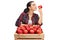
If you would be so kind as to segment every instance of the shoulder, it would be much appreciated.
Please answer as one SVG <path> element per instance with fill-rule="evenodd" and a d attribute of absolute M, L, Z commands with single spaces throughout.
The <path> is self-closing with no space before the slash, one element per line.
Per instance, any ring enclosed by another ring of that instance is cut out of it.
<path fill-rule="evenodd" d="M 20 18 L 22 18 L 25 14 L 26 13 L 22 12 L 19 17 Z"/>
<path fill-rule="evenodd" d="M 23 12 L 19 15 L 25 15 L 25 13 Z"/>

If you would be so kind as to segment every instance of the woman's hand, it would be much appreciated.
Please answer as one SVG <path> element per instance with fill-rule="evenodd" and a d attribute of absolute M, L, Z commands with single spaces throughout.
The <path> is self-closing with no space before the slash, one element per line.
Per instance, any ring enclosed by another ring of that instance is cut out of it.
<path fill-rule="evenodd" d="M 38 10 L 41 15 L 42 13 L 42 5 L 40 5 L 39 7 L 38 5 Z"/>

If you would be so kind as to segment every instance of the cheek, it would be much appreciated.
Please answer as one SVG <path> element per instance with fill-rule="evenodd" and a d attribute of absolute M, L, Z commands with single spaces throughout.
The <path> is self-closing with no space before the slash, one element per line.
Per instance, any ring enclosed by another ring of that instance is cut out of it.
<path fill-rule="evenodd" d="M 34 9 L 35 10 L 38 8 L 35 6 Z"/>
<path fill-rule="evenodd" d="M 34 10 L 36 10 L 38 8 L 35 6 L 31 8 Z"/>
<path fill-rule="evenodd" d="M 37 9 L 37 7 L 34 8 Z"/>

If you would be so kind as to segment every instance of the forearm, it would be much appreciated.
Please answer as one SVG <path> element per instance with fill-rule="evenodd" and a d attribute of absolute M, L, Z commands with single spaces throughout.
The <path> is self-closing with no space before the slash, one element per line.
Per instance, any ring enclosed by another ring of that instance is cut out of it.
<path fill-rule="evenodd" d="M 43 13 L 42 15 L 42 10 L 39 11 L 40 15 L 38 23 L 41 24 L 42 23 L 42 19 Z"/>

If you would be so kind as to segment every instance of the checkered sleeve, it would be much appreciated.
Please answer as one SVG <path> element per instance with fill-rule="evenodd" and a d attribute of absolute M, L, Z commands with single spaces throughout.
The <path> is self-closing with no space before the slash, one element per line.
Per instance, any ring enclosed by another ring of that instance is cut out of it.
<path fill-rule="evenodd" d="M 15 24 L 18 28 L 19 27 L 22 21 L 23 17 L 23 13 L 21 13 L 21 14 L 17 20 Z"/>

